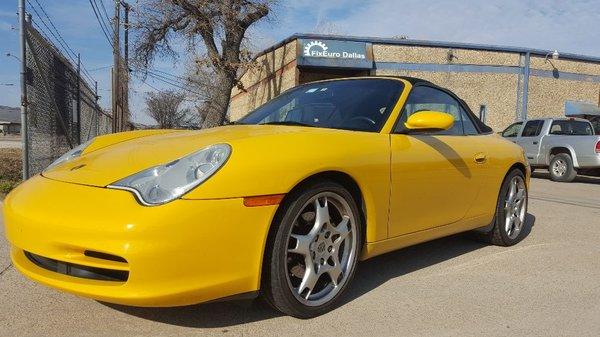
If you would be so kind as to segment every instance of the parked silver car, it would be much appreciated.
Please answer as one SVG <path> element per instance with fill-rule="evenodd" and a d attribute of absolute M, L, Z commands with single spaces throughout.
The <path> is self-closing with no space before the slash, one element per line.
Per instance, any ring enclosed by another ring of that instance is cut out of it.
<path fill-rule="evenodd" d="M 534 119 L 513 123 L 502 132 L 502 136 L 518 144 L 524 149 L 527 159 L 533 168 L 549 168 L 551 180 L 567 182 L 571 181 L 576 177 L 577 173 L 596 174 L 600 171 L 600 136 L 595 135 L 594 128 L 588 120 L 576 118 L 547 118 L 543 119 Z"/>

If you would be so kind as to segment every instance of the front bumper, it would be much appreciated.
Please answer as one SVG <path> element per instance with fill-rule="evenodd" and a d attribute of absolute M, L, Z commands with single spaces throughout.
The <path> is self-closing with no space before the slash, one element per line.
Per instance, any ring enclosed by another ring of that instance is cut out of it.
<path fill-rule="evenodd" d="M 4 208 L 6 236 L 11 245 L 11 256 L 14 266 L 22 273 L 37 282 L 75 294 L 108 302 L 139 306 L 172 306 L 192 304 L 259 290 L 262 257 L 269 227 L 277 206 L 245 207 L 241 198 L 206 200 L 177 200 L 161 206 L 147 207 L 139 205 L 132 194 L 128 192 L 55 181 L 37 176 L 22 184 L 6 198 Z M 120 280 L 104 280 L 82 277 L 60 271 L 61 266 L 77 266 L 90 269 L 114 271 L 127 276 Z M 31 256 L 37 256 L 58 261 L 59 272 L 40 266 Z M 90 255 L 86 251 L 100 253 Z"/>

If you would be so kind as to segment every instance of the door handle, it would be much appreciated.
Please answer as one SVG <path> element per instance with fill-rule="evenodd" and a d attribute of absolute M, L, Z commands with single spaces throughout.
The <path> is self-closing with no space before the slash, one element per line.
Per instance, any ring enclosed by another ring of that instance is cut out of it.
<path fill-rule="evenodd" d="M 533 145 L 537 145 L 538 143 L 538 141 L 534 141 L 533 144 Z"/>
<path fill-rule="evenodd" d="M 481 153 L 475 155 L 474 159 L 476 163 L 481 164 L 485 163 L 487 160 L 487 156 L 485 154 Z"/>

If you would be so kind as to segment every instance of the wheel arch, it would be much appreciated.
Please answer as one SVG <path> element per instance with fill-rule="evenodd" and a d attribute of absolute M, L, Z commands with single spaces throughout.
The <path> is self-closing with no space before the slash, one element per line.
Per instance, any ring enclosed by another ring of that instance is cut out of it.
<path fill-rule="evenodd" d="M 496 208 L 501 197 L 502 187 L 509 175 L 514 169 L 518 169 L 527 178 L 527 172 L 526 165 L 521 162 L 515 162 L 507 169 L 504 175 L 500 181 L 498 188 L 498 194 L 496 198 L 495 206 Z M 494 228 L 495 222 L 495 214 L 491 221 L 488 225 L 475 229 L 476 232 L 481 233 L 488 233 Z M 526 179 L 526 185 L 528 189 L 527 183 Z"/>
<path fill-rule="evenodd" d="M 561 153 L 568 154 L 573 162 L 573 167 L 577 167 L 579 166 L 575 152 L 569 145 L 562 145 L 558 146 L 555 146 L 551 147 L 546 158 L 546 164 L 549 166 L 553 156 L 554 156 Z"/>
<path fill-rule="evenodd" d="M 341 185 L 349 191 L 357 204 L 359 211 L 359 215 L 363 224 L 361 229 L 362 235 L 362 241 L 359 247 L 363 247 L 366 241 L 366 229 L 367 225 L 366 216 L 366 207 L 364 195 L 357 182 L 354 178 L 345 172 L 330 170 L 316 173 L 305 178 L 299 182 L 284 196 L 277 209 L 269 226 L 267 237 L 263 250 L 260 272 L 260 279 L 259 284 L 261 288 L 266 269 L 267 249 L 273 243 L 276 233 L 274 224 L 283 217 L 284 207 L 297 193 L 308 185 L 320 181 L 332 181 Z"/>
<path fill-rule="evenodd" d="M 283 209 L 281 206 L 289 202 L 289 198 L 295 195 L 295 192 L 300 191 L 308 185 L 320 181 L 332 181 L 344 186 L 352 196 L 357 204 L 360 213 L 359 215 L 363 224 L 362 232 L 363 244 L 366 238 L 367 215 L 366 208 L 367 210 L 364 194 L 356 180 L 350 175 L 344 172 L 332 170 L 327 170 L 313 174 L 303 179 L 290 189 L 281 202 L 271 224 L 269 231 L 270 236 L 273 227 L 273 223 L 278 220 Z"/>
<path fill-rule="evenodd" d="M 519 162 L 515 163 L 507 170 L 503 179 L 503 183 L 504 181 L 504 180 L 513 169 L 518 169 L 522 172 L 524 176 L 527 176 L 527 172 L 526 167 L 523 163 Z"/>

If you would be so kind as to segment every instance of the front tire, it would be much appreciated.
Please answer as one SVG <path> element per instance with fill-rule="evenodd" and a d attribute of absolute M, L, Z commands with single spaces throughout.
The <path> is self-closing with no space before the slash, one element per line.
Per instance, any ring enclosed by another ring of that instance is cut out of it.
<path fill-rule="evenodd" d="M 577 175 L 577 172 L 573 164 L 571 156 L 565 153 L 560 153 L 552 157 L 549 166 L 549 171 L 551 180 L 558 182 L 570 182 L 574 180 Z"/>
<path fill-rule="evenodd" d="M 352 280 L 360 252 L 362 241 L 362 221 L 356 202 L 350 193 L 342 186 L 333 182 L 323 181 L 308 185 L 289 195 L 275 218 L 267 247 L 261 290 L 268 303 L 281 312 L 299 318 L 311 318 L 322 314 L 334 308 Z"/>
<path fill-rule="evenodd" d="M 528 199 L 528 193 L 524 175 L 522 171 L 518 169 L 512 169 L 505 178 L 501 187 L 494 218 L 494 224 L 492 230 L 487 233 L 483 234 L 483 240 L 494 245 L 505 246 L 511 246 L 522 240 L 524 233 L 523 228 L 524 228 L 527 211 Z"/>

